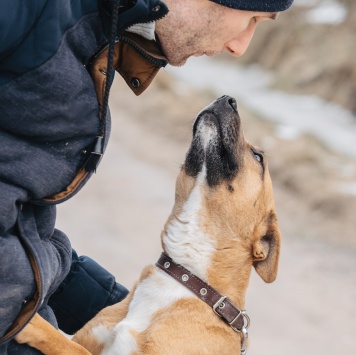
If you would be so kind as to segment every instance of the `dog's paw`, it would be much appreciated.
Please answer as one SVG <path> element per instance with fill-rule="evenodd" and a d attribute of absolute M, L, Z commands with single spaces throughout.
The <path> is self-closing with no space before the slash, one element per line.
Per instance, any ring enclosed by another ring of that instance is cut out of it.
<path fill-rule="evenodd" d="M 14 339 L 15 339 L 15 341 L 21 344 L 29 343 L 33 337 L 33 334 L 35 330 L 32 324 L 30 323 L 28 323 L 21 332 L 16 335 Z"/>

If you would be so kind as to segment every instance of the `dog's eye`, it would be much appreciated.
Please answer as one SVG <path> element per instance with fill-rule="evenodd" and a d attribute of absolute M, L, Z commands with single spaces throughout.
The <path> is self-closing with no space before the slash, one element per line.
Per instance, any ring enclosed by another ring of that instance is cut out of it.
<path fill-rule="evenodd" d="M 263 155 L 261 153 L 253 152 L 253 154 L 255 158 L 259 163 L 263 165 Z"/>

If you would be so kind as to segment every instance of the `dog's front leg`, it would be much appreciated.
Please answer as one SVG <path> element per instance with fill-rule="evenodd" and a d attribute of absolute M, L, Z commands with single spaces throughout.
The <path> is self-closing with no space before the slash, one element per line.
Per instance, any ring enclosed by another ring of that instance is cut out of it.
<path fill-rule="evenodd" d="M 19 343 L 26 344 L 41 351 L 44 355 L 92 355 L 85 348 L 67 338 L 56 329 L 38 314 L 37 313 L 25 327 L 14 339 Z"/>

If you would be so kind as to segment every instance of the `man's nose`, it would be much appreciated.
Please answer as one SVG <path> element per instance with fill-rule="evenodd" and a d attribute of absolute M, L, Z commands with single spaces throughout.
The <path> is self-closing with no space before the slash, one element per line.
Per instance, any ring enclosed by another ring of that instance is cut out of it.
<path fill-rule="evenodd" d="M 242 56 L 246 51 L 253 37 L 255 31 L 255 27 L 245 31 L 235 38 L 225 43 L 225 49 L 229 54 L 233 56 L 238 57 Z"/>

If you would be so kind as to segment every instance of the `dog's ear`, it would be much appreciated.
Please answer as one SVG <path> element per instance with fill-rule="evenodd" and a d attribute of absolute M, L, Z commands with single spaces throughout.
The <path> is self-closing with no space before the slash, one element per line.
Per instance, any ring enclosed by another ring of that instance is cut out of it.
<path fill-rule="evenodd" d="M 268 226 L 267 233 L 263 236 L 254 241 L 252 248 L 253 256 L 253 266 L 255 267 L 256 271 L 265 282 L 270 283 L 274 281 L 277 275 L 279 258 L 280 250 L 281 236 L 276 216 L 273 212 L 268 218 Z"/>

